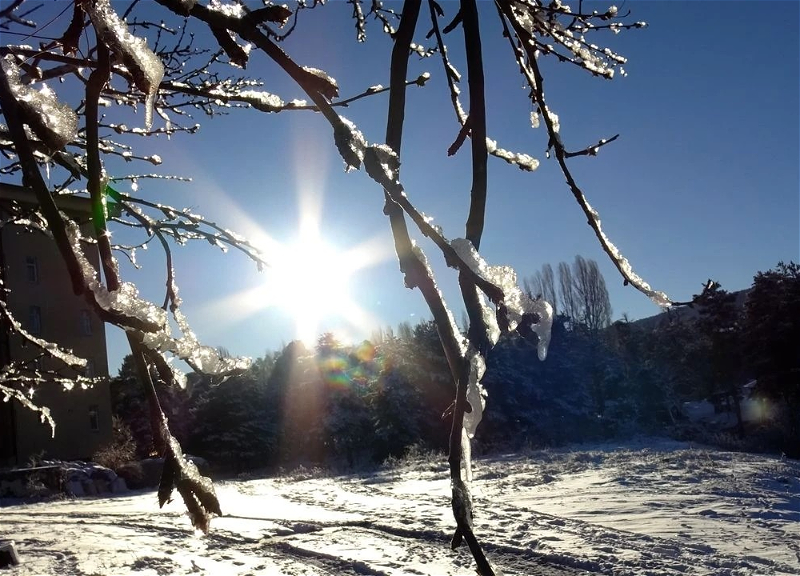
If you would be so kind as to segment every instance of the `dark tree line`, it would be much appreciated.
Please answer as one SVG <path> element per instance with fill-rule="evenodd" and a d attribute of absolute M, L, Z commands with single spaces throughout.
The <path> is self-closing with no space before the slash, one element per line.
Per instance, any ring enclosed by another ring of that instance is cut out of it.
<path fill-rule="evenodd" d="M 503 335 L 489 360 L 483 381 L 489 395 L 477 448 L 483 451 L 523 448 L 638 434 L 677 434 L 703 439 L 683 414 L 682 403 L 712 398 L 726 402 L 738 420 L 730 433 L 751 441 L 747 446 L 799 455 L 800 373 L 800 266 L 780 263 L 774 270 L 757 273 L 744 305 L 715 283 L 692 309 L 677 310 L 657 323 L 618 321 L 600 330 L 561 312 L 554 323 L 550 353 L 546 362 L 535 361 L 535 346 L 519 336 Z M 219 383 L 208 377 L 191 377 L 188 389 L 159 389 L 167 418 L 183 425 L 174 431 L 192 453 L 205 457 L 218 468 L 231 471 L 302 464 L 359 466 L 401 456 L 413 446 L 437 450 L 446 450 L 453 390 L 446 361 L 433 321 L 378 333 L 369 341 L 347 347 L 327 333 L 310 350 L 297 341 L 255 362 L 250 370 Z M 132 381 L 136 373 L 127 359 L 114 383 L 115 410 L 131 427 L 142 457 L 152 449 L 144 398 Z M 755 378 L 758 383 L 752 394 L 769 400 L 774 408 L 773 418 L 761 424 L 742 421 L 743 384 Z"/>
<path fill-rule="evenodd" d="M 448 429 L 441 417 L 452 401 L 453 387 L 434 323 L 424 321 L 402 337 L 388 333 L 354 346 L 344 346 L 328 334 L 321 336 L 316 346 L 310 349 L 295 340 L 278 353 L 259 359 L 249 370 L 218 383 L 206 376 L 191 376 L 186 390 L 163 391 L 162 407 L 168 419 L 173 413 L 185 426 L 174 432 L 191 453 L 205 457 L 219 468 L 232 471 L 302 463 L 356 465 L 383 460 L 389 456 L 402 456 L 411 446 L 421 444 L 430 449 L 446 450 Z M 139 389 L 127 358 L 113 385 L 114 409 L 131 427 L 141 457 L 153 451 L 144 399 L 136 397 Z"/>

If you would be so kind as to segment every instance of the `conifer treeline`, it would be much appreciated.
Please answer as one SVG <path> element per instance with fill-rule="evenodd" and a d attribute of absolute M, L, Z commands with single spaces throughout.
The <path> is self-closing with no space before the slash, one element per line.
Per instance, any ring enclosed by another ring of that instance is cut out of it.
<path fill-rule="evenodd" d="M 742 384 L 757 378 L 756 394 L 773 407 L 773 417 L 767 422 L 743 422 L 728 431 L 745 447 L 781 450 L 800 457 L 800 266 L 782 263 L 775 269 L 757 275 L 744 307 L 737 306 L 733 296 L 717 286 L 692 313 L 655 325 L 619 321 L 600 331 L 562 314 L 555 320 L 548 360 L 539 363 L 533 344 L 514 336 L 502 338 L 491 354 L 483 382 L 488 393 L 487 407 L 476 439 L 478 451 L 518 449 L 644 433 L 701 434 L 683 415 L 683 402 L 712 398 L 730 405 L 733 412 L 745 399 Z M 403 454 L 412 446 L 444 450 L 449 429 L 448 412 L 454 390 L 433 322 L 386 331 L 357 345 L 345 346 L 326 333 L 311 350 L 297 342 L 257 360 L 249 371 L 220 383 L 194 374 L 186 390 L 160 390 L 171 425 L 190 453 L 205 457 L 218 467 L 235 471 L 301 463 L 359 465 Z M 149 428 L 129 357 L 112 384 L 115 410 L 131 428 L 142 457 L 150 450 Z"/>

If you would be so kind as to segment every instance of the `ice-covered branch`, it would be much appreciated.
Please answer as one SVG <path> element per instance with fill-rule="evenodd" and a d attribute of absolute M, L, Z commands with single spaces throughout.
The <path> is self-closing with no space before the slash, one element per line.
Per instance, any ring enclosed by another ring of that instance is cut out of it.
<path fill-rule="evenodd" d="M 51 415 L 48 407 L 44 406 L 40 406 L 33 402 L 27 394 L 17 389 L 3 384 L 7 379 L 7 373 L 8 367 L 4 367 L 0 372 L 0 401 L 7 402 L 10 400 L 16 400 L 24 407 L 34 412 L 39 414 L 41 422 L 49 424 L 51 431 L 51 435 L 55 435 L 55 430 L 56 424 Z"/>
<path fill-rule="evenodd" d="M 457 140 L 447 153 L 451 155 L 455 153 L 472 130 L 470 120 L 459 99 L 460 91 L 458 84 L 461 78 L 460 74 L 449 58 L 447 48 L 444 42 L 439 26 L 437 5 L 434 0 L 428 0 L 430 9 L 430 15 L 432 26 L 431 34 L 435 35 L 439 54 L 442 61 L 450 95 L 450 99 L 457 119 L 461 127 Z M 487 137 L 486 142 L 487 153 L 517 167 L 524 171 L 533 171 L 537 169 L 540 161 L 525 153 L 519 153 L 507 150 L 499 146 L 495 140 Z"/>
<path fill-rule="evenodd" d="M 672 302 L 665 293 L 652 289 L 650 285 L 634 272 L 629 262 L 603 231 L 599 214 L 588 202 L 584 193 L 577 183 L 567 163 L 568 155 L 563 143 L 557 117 L 548 109 L 543 85 L 544 80 L 533 49 L 531 31 L 515 17 L 514 11 L 500 1 L 498 5 L 502 21 L 508 20 L 524 51 L 524 60 L 519 48 L 512 43 L 512 47 L 516 52 L 518 63 L 523 70 L 531 88 L 533 97 L 540 110 L 545 111 L 542 115 L 549 135 L 551 145 L 560 168 L 570 190 L 586 216 L 588 224 L 594 231 L 602 247 L 622 275 L 626 284 L 631 284 L 661 307 L 671 306 Z"/>
<path fill-rule="evenodd" d="M 5 318 L 5 322 L 9 324 L 10 330 L 18 335 L 27 342 L 39 348 L 48 355 L 59 360 L 72 367 L 78 369 L 83 369 L 86 365 L 86 360 L 77 356 L 70 350 L 65 349 L 53 342 L 49 342 L 30 333 L 23 328 L 21 324 L 11 313 L 4 301 L 0 298 L 0 314 Z"/>
<path fill-rule="evenodd" d="M 617 134 L 609 138 L 605 138 L 601 139 L 595 144 L 578 151 L 570 152 L 565 152 L 565 158 L 570 158 L 580 156 L 596 156 L 599 152 L 600 148 L 618 139 L 620 135 Z"/>
<path fill-rule="evenodd" d="M 107 187 L 110 197 L 119 202 L 125 210 L 148 230 L 161 230 L 174 237 L 177 242 L 181 244 L 188 240 L 201 239 L 206 241 L 224 251 L 229 246 L 241 252 L 250 258 L 261 269 L 269 264 L 264 258 L 259 249 L 245 238 L 237 233 L 186 209 L 181 210 L 168 205 L 152 202 L 115 191 Z M 156 210 L 166 217 L 165 219 L 156 219 L 145 216 L 137 206 L 142 206 Z M 206 226 L 210 231 L 202 230 Z"/>

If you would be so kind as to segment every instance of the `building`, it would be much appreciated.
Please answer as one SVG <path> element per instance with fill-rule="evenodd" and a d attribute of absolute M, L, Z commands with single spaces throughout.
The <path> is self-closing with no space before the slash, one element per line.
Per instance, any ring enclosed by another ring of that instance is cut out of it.
<path fill-rule="evenodd" d="M 16 401 L 0 402 L 0 466 L 25 464 L 32 457 L 41 455 L 57 459 L 86 459 L 111 438 L 111 407 L 105 334 L 105 326 L 82 297 L 74 294 L 66 267 L 52 239 L 43 234 L 15 225 L 0 226 L 0 271 L 7 291 L 2 294 L 10 311 L 28 332 L 69 349 L 87 361 L 86 376 L 106 377 L 103 383 L 84 390 L 76 388 L 68 392 L 59 384 L 50 382 L 38 385 L 33 402 L 49 407 L 56 426 L 54 438 L 49 425 L 40 421 L 39 415 L 23 407 Z M 9 325 L 4 322 L 0 350 L 0 366 L 12 360 L 31 360 L 40 370 L 58 370 L 63 376 L 76 376 L 75 372 L 59 361 L 42 355 L 40 350 L 9 330 Z M 60 208 L 90 230 L 91 212 L 88 199 L 65 197 L 57 201 Z M 7 214 L 11 201 L 23 206 L 33 202 L 32 193 L 19 186 L 0 184 L 0 215 Z M 86 250 L 87 259 L 97 268 L 99 260 L 98 252 L 90 248 Z"/>

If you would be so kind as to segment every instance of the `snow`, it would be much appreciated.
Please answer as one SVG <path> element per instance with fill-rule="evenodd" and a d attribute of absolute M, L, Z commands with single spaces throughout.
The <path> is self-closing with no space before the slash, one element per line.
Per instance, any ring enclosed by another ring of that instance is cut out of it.
<path fill-rule="evenodd" d="M 0 60 L 0 64 L 8 82 L 11 91 L 18 104 L 31 118 L 35 118 L 39 121 L 30 127 L 55 151 L 62 148 L 76 138 L 78 125 L 77 115 L 67 104 L 59 102 L 54 92 L 45 84 L 40 91 L 22 83 L 19 68 L 14 60 L 14 56 L 9 54 Z M 3 126 L 3 131 L 8 130 Z"/>
<path fill-rule="evenodd" d="M 248 90 L 239 92 L 238 96 L 255 108 L 261 111 L 270 112 L 274 112 L 279 111 L 285 107 L 285 103 L 276 95 L 264 91 Z"/>
<path fill-rule="evenodd" d="M 243 5 L 237 2 L 229 3 L 224 3 L 219 0 L 211 0 L 207 7 L 209 10 L 220 13 L 228 17 L 238 19 L 242 18 L 245 14 Z"/>
<path fill-rule="evenodd" d="M 516 165 L 522 170 L 527 171 L 533 171 L 537 169 L 539 165 L 539 161 L 527 154 L 523 153 L 517 153 L 498 147 L 496 141 L 486 137 L 487 153 L 504 160 L 508 163 Z M 535 116 L 531 116 L 532 120 Z"/>
<path fill-rule="evenodd" d="M 727 452 L 661 439 L 638 440 L 476 459 L 474 465 L 475 529 L 491 560 L 509 576 L 583 574 L 587 571 L 610 575 L 787 575 L 800 572 L 800 463 L 762 455 Z M 175 574 L 319 576 L 329 574 L 356 574 L 449 576 L 474 574 L 473 562 L 464 546 L 454 552 L 448 549 L 454 526 L 449 500 L 450 488 L 445 457 L 439 456 L 368 474 L 345 476 L 291 477 L 222 482 L 216 485 L 224 516 L 214 519 L 208 538 L 193 532 L 178 500 L 159 511 L 155 491 L 105 497 L 26 504 L 10 500 L 1 501 L 2 538 L 15 540 L 22 564 L 3 572 L 11 576 L 70 574 L 104 574 L 149 576 Z"/>

